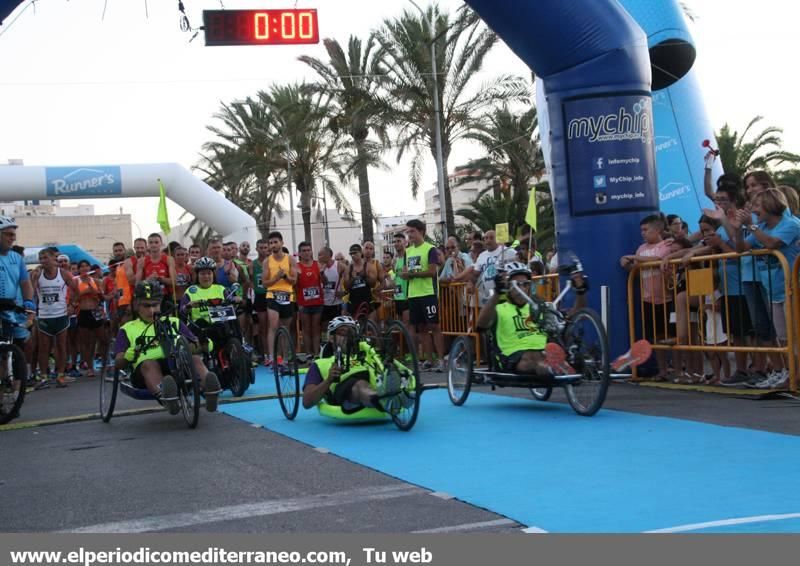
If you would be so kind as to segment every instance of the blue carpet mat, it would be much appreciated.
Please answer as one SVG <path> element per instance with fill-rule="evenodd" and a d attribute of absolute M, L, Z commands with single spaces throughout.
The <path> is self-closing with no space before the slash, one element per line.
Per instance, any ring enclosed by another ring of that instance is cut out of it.
<path fill-rule="evenodd" d="M 285 421 L 276 400 L 226 405 L 219 410 L 316 447 L 323 447 L 349 460 L 434 491 L 441 491 L 524 524 L 550 532 L 639 532 L 712 522 L 699 528 L 679 529 L 684 532 L 800 532 L 800 517 L 765 521 L 755 517 L 800 513 L 800 496 L 794 488 L 800 469 L 800 437 L 605 410 L 590 418 L 579 417 L 566 405 L 473 393 L 464 407 L 452 407 L 443 389 L 424 393 L 417 425 L 409 434 L 397 431 L 392 423 L 355 424 L 320 417 L 315 410 L 302 411 L 294 422 Z M 716 521 L 752 517 L 741 524 L 724 525 Z"/>

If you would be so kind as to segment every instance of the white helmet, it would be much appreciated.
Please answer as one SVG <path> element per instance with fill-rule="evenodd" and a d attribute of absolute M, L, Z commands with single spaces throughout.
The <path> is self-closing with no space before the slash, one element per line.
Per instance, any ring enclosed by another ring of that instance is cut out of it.
<path fill-rule="evenodd" d="M 216 270 L 216 261 L 209 257 L 202 257 L 195 261 L 194 269 L 196 273 L 202 270 Z"/>
<path fill-rule="evenodd" d="M 357 330 L 357 325 L 355 321 L 352 317 L 348 316 L 337 316 L 330 321 L 327 328 L 329 333 L 333 333 L 339 328 L 345 326 L 353 328 L 355 330 Z"/>
<path fill-rule="evenodd" d="M 14 218 L 8 216 L 4 216 L 0 215 L 0 230 L 3 230 L 7 228 L 17 228 L 18 226 Z"/>
<path fill-rule="evenodd" d="M 529 280 L 532 274 L 528 266 L 523 263 L 515 261 L 507 263 L 503 266 L 502 270 L 506 272 L 509 278 L 510 278 L 516 275 L 522 274 L 526 275 Z"/>

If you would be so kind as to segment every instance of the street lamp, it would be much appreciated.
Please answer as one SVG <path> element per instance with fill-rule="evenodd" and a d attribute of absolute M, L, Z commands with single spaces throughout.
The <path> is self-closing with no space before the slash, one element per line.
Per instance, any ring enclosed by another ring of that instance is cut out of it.
<path fill-rule="evenodd" d="M 441 34 L 432 37 L 430 44 L 431 54 L 431 62 L 433 78 L 433 100 L 435 119 L 435 135 L 438 194 L 440 202 L 441 219 L 443 238 L 446 241 L 448 237 L 444 192 L 444 176 L 442 146 L 441 121 L 438 97 L 438 76 L 436 62 L 436 56 L 435 43 Z M 414 0 L 408 0 L 419 11 L 424 19 L 426 14 Z M 434 20 L 432 13 L 430 24 L 431 34 L 434 30 Z M 446 33 L 445 29 L 442 33 Z"/>

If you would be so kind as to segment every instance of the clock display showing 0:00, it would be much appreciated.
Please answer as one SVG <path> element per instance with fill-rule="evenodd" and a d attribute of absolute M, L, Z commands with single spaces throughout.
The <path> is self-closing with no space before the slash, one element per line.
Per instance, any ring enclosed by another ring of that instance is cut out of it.
<path fill-rule="evenodd" d="M 273 10 L 207 10 L 203 12 L 206 46 L 259 45 L 294 44 L 319 44 L 319 34 L 316 9 L 275 9 Z"/>

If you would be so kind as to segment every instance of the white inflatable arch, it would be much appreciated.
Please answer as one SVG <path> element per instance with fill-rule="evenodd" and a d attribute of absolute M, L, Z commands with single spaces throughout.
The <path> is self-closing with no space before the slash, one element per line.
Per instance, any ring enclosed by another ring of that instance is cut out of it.
<path fill-rule="evenodd" d="M 54 167 L 38 166 L 16 166 L 0 167 L 0 199 L 5 201 L 22 200 L 79 199 L 145 197 L 159 196 L 159 178 L 164 185 L 167 197 L 191 213 L 199 220 L 224 236 L 226 240 L 255 242 L 260 236 L 255 219 L 232 203 L 181 165 L 174 163 L 142 164 Z"/>

